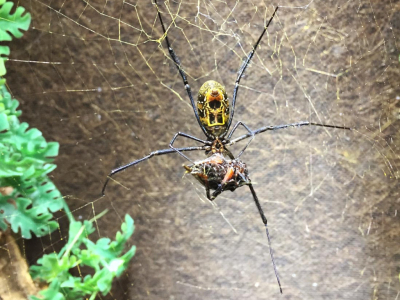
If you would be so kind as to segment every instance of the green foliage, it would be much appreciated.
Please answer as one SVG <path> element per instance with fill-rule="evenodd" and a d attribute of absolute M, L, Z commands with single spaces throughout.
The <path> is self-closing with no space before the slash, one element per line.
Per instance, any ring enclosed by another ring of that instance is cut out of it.
<path fill-rule="evenodd" d="M 40 236 L 48 234 L 57 228 L 57 223 L 52 220 L 52 213 L 66 206 L 60 193 L 46 175 L 57 167 L 51 163 L 53 159 L 58 153 L 58 142 L 47 143 L 38 129 L 28 129 L 28 124 L 19 122 L 18 117 L 22 114 L 17 109 L 19 105 L 18 101 L 12 98 L 4 84 L 4 80 L 0 80 L 0 87 L 0 187 L 12 187 L 12 193 L 8 195 L 0 195 L 0 229 L 5 230 L 9 223 L 14 232 L 21 231 L 23 238 L 31 238 L 31 233 Z M 18 7 L 12 15 L 10 12 L 14 3 L 0 0 L 0 41 L 11 41 L 13 36 L 19 39 L 23 34 L 21 30 L 28 30 L 31 19 L 30 13 L 25 13 L 24 7 Z M 5 58 L 0 57 L 0 76 L 5 74 L 4 62 Z M 9 48 L 5 46 L 0 46 L 0 54 L 9 55 Z"/>
<path fill-rule="evenodd" d="M 14 4 L 13 2 L 6 2 L 6 0 L 0 0 L 0 41 L 11 41 L 13 36 L 19 39 L 23 34 L 20 30 L 27 30 L 29 27 L 31 21 L 31 17 L 29 13 L 24 14 L 25 10 L 23 7 L 18 7 L 14 14 L 9 14 Z M 0 76 L 5 75 L 6 71 L 4 64 L 4 60 L 5 61 L 10 52 L 9 47 L 5 46 L 0 46 Z"/>
<path fill-rule="evenodd" d="M 101 238 L 95 243 L 89 240 L 88 236 L 95 231 L 93 224 L 94 220 L 81 222 L 77 221 L 73 221 L 70 225 L 68 242 L 58 254 L 52 253 L 44 256 L 38 260 L 38 266 L 31 266 L 31 274 L 33 278 L 39 278 L 49 283 L 49 288 L 41 293 L 42 298 L 32 297 L 33 300 L 67 300 L 71 299 L 78 300 L 90 295 L 90 299 L 94 299 L 99 292 L 105 295 L 110 291 L 114 277 L 119 276 L 125 271 L 130 260 L 135 254 L 135 246 L 132 246 L 125 254 L 121 255 L 126 243 L 133 233 L 134 227 L 132 218 L 126 214 L 125 221 L 121 226 L 121 232 L 117 232 L 115 241 L 111 241 L 107 238 Z M 84 266 L 93 268 L 94 274 L 85 276 L 84 278 L 71 276 L 69 270 L 79 266 L 80 267 Z"/>
<path fill-rule="evenodd" d="M 53 142 L 47 143 L 39 130 L 35 129 L 28 129 L 28 123 L 19 123 L 18 116 L 22 113 L 17 110 L 18 101 L 12 98 L 3 84 L 0 88 L 0 159 L 1 163 L 0 176 L 0 187 L 12 186 L 14 191 L 9 195 L 0 195 L 0 229 L 5 231 L 8 222 L 15 233 L 20 230 L 23 238 L 31 238 L 31 232 L 38 236 L 42 236 L 48 234 L 57 228 L 57 222 L 51 221 L 52 213 L 65 207 L 65 203 L 60 193 L 46 175 L 57 167 L 51 163 L 53 159 L 58 153 L 58 143 Z"/>
<path fill-rule="evenodd" d="M 27 123 L 20 123 L 18 118 L 22 113 L 17 109 L 19 105 L 18 101 L 12 98 L 5 85 L 5 80 L 1 78 L 6 72 L 4 62 L 9 54 L 9 48 L 5 46 L 0 46 L 0 187 L 12 187 L 12 193 L 4 195 L 0 193 L 0 230 L 6 230 L 9 224 L 14 232 L 21 232 L 22 237 L 31 239 L 31 232 L 38 236 L 42 236 L 50 233 L 58 227 L 58 223 L 52 219 L 54 212 L 63 209 L 69 218 L 70 224 L 68 242 L 58 254 L 54 253 L 45 255 L 38 260 L 38 265 L 31 267 L 31 277 L 47 282 L 50 287 L 40 292 L 41 298 L 30 297 L 35 300 L 78 300 L 90 295 L 90 299 L 94 299 L 99 292 L 105 295 L 110 291 L 113 279 L 124 271 L 135 252 L 135 246 L 131 247 L 126 253 L 122 255 L 125 244 L 133 233 L 134 227 L 132 218 L 127 215 L 121 227 L 121 232 L 117 233 L 115 241 L 105 238 L 101 238 L 95 243 L 89 240 L 88 236 L 95 231 L 93 224 L 94 220 L 81 222 L 75 221 L 59 191 L 49 179 L 48 174 L 55 169 L 56 165 L 52 164 L 54 157 L 58 155 L 59 144 L 55 142 L 46 142 L 40 131 L 34 128 L 30 129 Z M 9 14 L 14 3 L 0 0 L 0 41 L 11 41 L 13 36 L 17 38 L 23 36 L 21 30 L 27 30 L 31 21 L 31 17 L 29 13 L 24 14 L 25 8 L 18 7 L 13 15 Z M 94 274 L 83 277 L 73 277 L 68 271 L 79 266 L 92 267 Z M 100 213 L 96 218 L 102 217 Z"/>

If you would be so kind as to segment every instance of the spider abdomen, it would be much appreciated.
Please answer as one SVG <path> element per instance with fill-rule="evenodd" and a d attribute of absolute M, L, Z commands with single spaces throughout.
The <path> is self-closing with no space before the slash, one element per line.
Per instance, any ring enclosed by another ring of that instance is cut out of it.
<path fill-rule="evenodd" d="M 229 101 L 224 86 L 217 82 L 212 80 L 209 80 L 202 85 L 199 91 L 198 96 L 197 107 L 200 120 L 206 131 L 214 136 L 218 136 L 225 132 L 227 128 L 229 117 Z"/>
<path fill-rule="evenodd" d="M 248 184 L 250 184 L 250 180 L 248 176 L 248 170 L 246 164 L 237 159 L 231 160 L 225 158 L 221 153 L 217 153 L 204 160 L 196 162 L 192 165 L 188 166 L 184 166 L 188 173 L 194 176 L 206 189 L 219 190 L 218 194 L 226 190 L 234 191 L 238 187 Z"/>

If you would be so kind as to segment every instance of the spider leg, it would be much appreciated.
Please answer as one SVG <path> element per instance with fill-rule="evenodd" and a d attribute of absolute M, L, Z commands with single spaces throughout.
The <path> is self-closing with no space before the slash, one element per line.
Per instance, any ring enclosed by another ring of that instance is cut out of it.
<path fill-rule="evenodd" d="M 235 160 L 235 158 L 232 153 L 231 153 L 229 149 L 225 148 L 224 147 L 225 152 L 229 157 L 229 158 L 233 160 L 234 158 Z"/>
<path fill-rule="evenodd" d="M 163 30 L 169 53 L 177 68 L 183 81 L 185 88 L 190 99 L 191 104 L 194 111 L 194 113 L 199 125 L 204 133 L 208 138 L 212 138 L 212 136 L 207 132 L 205 128 L 202 124 L 199 117 L 197 108 L 195 104 L 195 102 L 193 98 L 190 86 L 187 79 L 186 74 L 182 68 L 179 59 L 175 53 L 169 41 L 168 37 L 162 18 L 157 2 L 157 0 L 154 0 L 157 10 L 158 16 Z"/>
<path fill-rule="evenodd" d="M 352 130 L 350 127 L 322 124 L 305 121 L 301 121 L 301 122 L 294 123 L 281 125 L 272 126 L 268 126 L 262 127 L 252 132 L 255 135 L 266 131 L 271 131 L 288 128 L 289 127 L 313 126 L 332 128 L 343 129 L 348 130 Z M 247 133 L 249 134 L 247 134 L 243 135 L 231 141 L 226 146 L 230 146 L 240 141 L 250 137 L 254 135 Z"/>
<path fill-rule="evenodd" d="M 210 200 L 214 200 L 218 195 L 222 193 L 223 185 L 224 184 L 219 184 L 218 188 L 212 193 L 211 198 Z"/>
<path fill-rule="evenodd" d="M 235 131 L 238 127 L 240 125 L 241 125 L 248 131 L 251 136 L 251 138 L 247 143 L 243 149 L 241 151 L 236 158 L 239 158 L 243 153 L 254 138 L 255 134 L 251 131 L 247 125 L 240 121 L 236 123 L 232 130 L 229 134 L 227 138 L 229 140 Z"/>
<path fill-rule="evenodd" d="M 257 41 L 248 55 L 246 59 L 240 68 L 238 72 L 238 76 L 236 80 L 232 98 L 232 106 L 226 132 L 221 136 L 224 137 L 228 131 L 231 125 L 233 119 L 236 100 L 238 90 L 240 81 L 245 71 L 255 52 L 262 38 L 271 22 L 275 15 L 277 10 L 278 10 L 279 6 L 277 6 L 269 21 L 265 27 Z"/>
<path fill-rule="evenodd" d="M 280 290 L 281 294 L 282 293 L 282 289 L 280 281 L 278 272 L 277 271 L 273 255 L 273 251 L 271 245 L 270 237 L 267 225 L 267 219 L 265 216 L 260 204 L 257 196 L 253 187 L 251 183 L 248 185 L 253 196 L 254 201 L 256 205 L 260 215 L 263 223 L 264 223 L 266 230 L 267 237 L 269 246 L 270 254 L 274 270 L 276 278 L 277 279 Z"/>
<path fill-rule="evenodd" d="M 208 199 L 208 200 L 212 201 L 216 198 L 212 198 L 210 194 L 210 190 L 208 182 L 207 183 L 205 187 L 206 189 L 206 195 Z"/>
<path fill-rule="evenodd" d="M 180 151 L 177 148 L 173 147 L 173 145 L 178 136 L 182 136 L 188 138 L 202 143 L 206 145 L 211 145 L 211 142 L 202 140 L 200 139 L 185 133 L 179 132 L 175 134 L 171 141 L 169 145 L 170 148 L 173 149 L 180 155 L 186 159 L 194 164 L 194 162 Z"/>
<path fill-rule="evenodd" d="M 154 151 L 140 159 L 134 161 L 122 166 L 112 170 L 110 174 L 107 177 L 107 179 L 103 187 L 102 191 L 102 195 L 104 196 L 106 187 L 111 177 L 116 174 L 126 169 L 139 163 L 149 159 L 155 156 L 173 153 L 175 153 L 177 149 L 179 151 L 188 151 L 205 150 L 205 146 L 201 146 L 199 147 L 189 147 L 173 149 L 165 149 Z"/>

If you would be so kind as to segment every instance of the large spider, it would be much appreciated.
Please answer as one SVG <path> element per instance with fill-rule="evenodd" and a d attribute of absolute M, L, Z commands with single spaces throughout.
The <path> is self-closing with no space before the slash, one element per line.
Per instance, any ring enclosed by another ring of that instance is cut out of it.
<path fill-rule="evenodd" d="M 239 159 L 255 135 L 267 131 L 282 129 L 290 127 L 311 126 L 318 126 L 351 130 L 347 127 L 321 124 L 305 121 L 289 124 L 273 126 L 266 126 L 253 131 L 243 122 L 238 121 L 230 132 L 228 133 L 232 123 L 239 83 L 261 40 L 278 9 L 277 7 L 248 56 L 239 69 L 233 92 L 233 97 L 230 110 L 228 97 L 224 87 L 220 84 L 211 80 L 204 83 L 198 92 L 197 107 L 192 96 L 192 92 L 185 73 L 181 66 L 180 62 L 169 41 L 159 8 L 156 0 L 155 4 L 170 56 L 177 67 L 192 105 L 196 119 L 207 140 L 203 140 L 182 132 L 176 133 L 169 144 L 170 149 L 165 149 L 154 151 L 144 157 L 112 170 L 103 187 L 101 194 L 105 195 L 105 190 L 111 176 L 152 157 L 176 152 L 193 164 L 189 166 L 184 166 L 187 172 L 191 174 L 205 187 L 207 197 L 211 202 L 221 193 L 226 190 L 233 191 L 240 186 L 248 185 L 252 194 L 253 198 L 265 227 L 270 250 L 270 254 L 275 274 L 282 294 L 282 290 L 273 255 L 267 223 L 267 219 L 264 214 L 248 174 L 247 166 Z M 203 144 L 203 146 L 176 148 L 173 145 L 178 136 L 180 136 L 194 140 Z M 201 161 L 193 162 L 181 152 L 204 150 L 208 158 Z M 235 159 L 227 147 L 250 137 L 250 139 Z M 231 141 L 231 137 L 240 124 L 249 132 Z M 214 191 L 211 195 L 210 190 Z"/>

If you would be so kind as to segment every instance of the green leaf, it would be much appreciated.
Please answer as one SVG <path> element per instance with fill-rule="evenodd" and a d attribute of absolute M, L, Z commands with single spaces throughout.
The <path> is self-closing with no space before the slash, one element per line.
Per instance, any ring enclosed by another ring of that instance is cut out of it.
<path fill-rule="evenodd" d="M 33 296 L 30 297 L 31 300 L 67 300 L 61 292 L 60 294 L 60 282 L 59 284 L 58 280 L 54 280 L 49 286 L 46 290 L 44 290 L 39 293 L 42 297 L 40 298 Z"/>
<path fill-rule="evenodd" d="M 116 275 L 119 277 L 127 268 L 130 261 L 135 254 L 136 252 L 136 246 L 132 246 L 124 255 L 120 257 L 122 261 L 122 264 L 119 264 L 118 267 L 116 271 Z"/>
<path fill-rule="evenodd" d="M 0 113 L 0 132 L 6 130 L 8 130 L 9 129 L 9 125 L 6 114 L 2 113 Z"/>
<path fill-rule="evenodd" d="M 12 194 L 6 196 L 0 195 L 0 229 L 5 230 L 9 223 L 14 232 L 20 231 L 23 237 L 30 238 L 32 232 L 39 237 L 50 233 L 58 227 L 57 222 L 53 221 L 51 213 L 67 207 L 59 191 L 46 175 L 57 167 L 50 163 L 58 153 L 58 143 L 47 143 L 39 130 L 35 129 L 28 130 L 28 123 L 19 123 L 18 116 L 22 113 L 17 110 L 19 104 L 17 100 L 13 99 L 3 85 L 0 89 L 0 159 L 1 163 L 0 174 L 0 187 L 9 186 L 14 188 Z"/>
<path fill-rule="evenodd" d="M 32 278 L 40 278 L 49 282 L 53 281 L 58 277 L 65 278 L 67 277 L 65 272 L 72 268 L 76 266 L 76 256 L 66 257 L 62 257 L 60 260 L 55 252 L 50 254 L 47 254 L 38 260 L 38 264 L 41 264 L 41 266 L 32 266 L 30 270 Z"/>
<path fill-rule="evenodd" d="M 133 233 L 134 231 L 134 225 L 133 220 L 129 215 L 125 215 L 125 222 L 121 226 L 122 233 L 118 231 L 116 235 L 116 240 L 110 243 L 110 239 L 106 238 L 102 238 L 98 240 L 96 244 L 95 244 L 89 240 L 86 240 L 85 243 L 88 249 L 89 250 L 106 259 L 112 259 L 120 255 L 124 248 L 125 244 Z"/>
<path fill-rule="evenodd" d="M 50 233 L 58 227 L 58 223 L 52 220 L 52 214 L 49 212 L 54 212 L 60 210 L 66 205 L 61 195 L 52 182 L 48 180 L 47 176 L 42 176 L 38 178 L 32 178 L 30 175 L 38 173 L 32 165 L 28 170 L 24 171 L 24 175 L 0 179 L 0 186 L 14 186 L 13 193 L 7 196 L 0 195 L 0 228 L 4 230 L 6 226 L 5 221 L 11 224 L 11 229 L 15 232 L 21 231 L 23 238 L 31 238 L 31 232 L 39 237 Z"/>
<path fill-rule="evenodd" d="M 34 128 L 27 130 L 29 126 L 26 122 L 19 125 L 16 124 L 9 129 L 14 134 L 11 136 L 0 136 L 1 142 L 5 143 L 9 143 L 13 145 L 15 151 L 20 151 L 29 160 L 24 163 L 44 163 L 53 161 L 53 157 L 58 155 L 59 144 L 54 142 L 48 143 L 45 140 L 40 131 Z"/>
<path fill-rule="evenodd" d="M 29 13 L 24 14 L 25 10 L 23 7 L 18 7 L 14 14 L 9 14 L 14 4 L 11 2 L 3 2 L 0 8 L 0 41 L 12 41 L 12 35 L 17 38 L 20 38 L 23 34 L 20 30 L 26 30 L 29 28 L 31 17 Z"/>
<path fill-rule="evenodd" d="M 19 39 L 23 34 L 22 30 L 28 30 L 31 20 L 31 15 L 28 13 L 24 14 L 25 10 L 23 7 L 18 7 L 12 15 L 10 12 L 13 6 L 13 2 L 7 2 L 4 0 L 0 0 L 0 41 L 11 41 L 13 36 Z M 9 47 L 5 46 L 0 46 L 0 77 L 6 74 L 5 62 L 10 53 Z M 0 79 L 0 85 L 3 85 L 5 81 Z"/>
<path fill-rule="evenodd" d="M 78 255 L 80 254 L 80 247 L 83 242 L 87 237 L 89 235 L 95 231 L 95 229 L 93 226 L 92 222 L 86 221 L 85 219 L 84 223 L 77 221 L 73 221 L 70 223 L 69 232 L 69 236 L 67 244 L 63 247 L 59 254 L 59 258 L 62 255 L 67 255 L 71 252 Z"/>
<path fill-rule="evenodd" d="M 103 293 L 103 295 L 107 294 L 111 289 L 112 281 L 115 273 L 111 273 L 104 269 L 99 274 L 98 272 L 99 276 L 94 276 L 97 277 L 98 277 L 97 284 L 99 291 Z"/>
<path fill-rule="evenodd" d="M 12 99 L 11 94 L 6 90 L 8 89 L 4 86 L 0 86 L 0 111 L 1 113 L 5 113 L 9 117 L 14 116 L 18 117 L 21 115 L 21 111 L 17 111 L 18 105 L 19 107 L 19 103 L 16 99 Z"/>
<path fill-rule="evenodd" d="M 50 221 L 52 217 L 52 214 L 47 212 L 47 213 L 40 212 L 34 207 L 28 208 L 32 203 L 32 201 L 26 198 L 18 197 L 16 203 L 16 208 L 12 205 L 5 204 L 3 208 L 5 217 L 11 225 L 11 229 L 15 232 L 21 231 L 22 237 L 27 239 L 31 238 L 31 232 L 32 232 L 39 237 L 50 233 L 59 227 L 57 221 Z M 6 197 L 2 197 L 3 202 Z M 10 209 L 11 206 L 14 209 Z M 7 204 L 9 201 L 7 199 Z"/>
<path fill-rule="evenodd" d="M 82 222 L 76 221 L 71 222 L 68 241 L 59 254 L 49 254 L 38 260 L 38 265 L 32 266 L 30 270 L 32 277 L 47 281 L 52 286 L 54 281 L 59 282 L 58 290 L 52 291 L 49 295 L 57 296 L 57 291 L 61 290 L 66 300 L 79 300 L 90 295 L 90 299 L 94 299 L 99 292 L 105 295 L 111 290 L 113 280 L 116 276 L 120 276 L 126 269 L 130 260 L 134 256 L 135 250 L 135 246 L 131 247 L 125 254 L 121 256 L 124 246 L 134 231 L 134 224 L 132 218 L 126 214 L 125 221 L 121 226 L 121 232 L 117 233 L 115 241 L 105 238 L 99 239 L 96 244 L 89 240 L 89 235 L 95 231 L 93 224 L 94 220 Z M 85 276 L 84 278 L 72 276 L 69 272 L 70 269 L 74 268 L 79 264 L 80 267 L 84 266 L 94 268 L 94 274 Z M 85 245 L 87 249 L 82 249 Z"/>
<path fill-rule="evenodd" d="M 6 74 L 5 62 L 10 53 L 10 50 L 8 46 L 0 46 L 0 76 L 2 76 Z"/>

